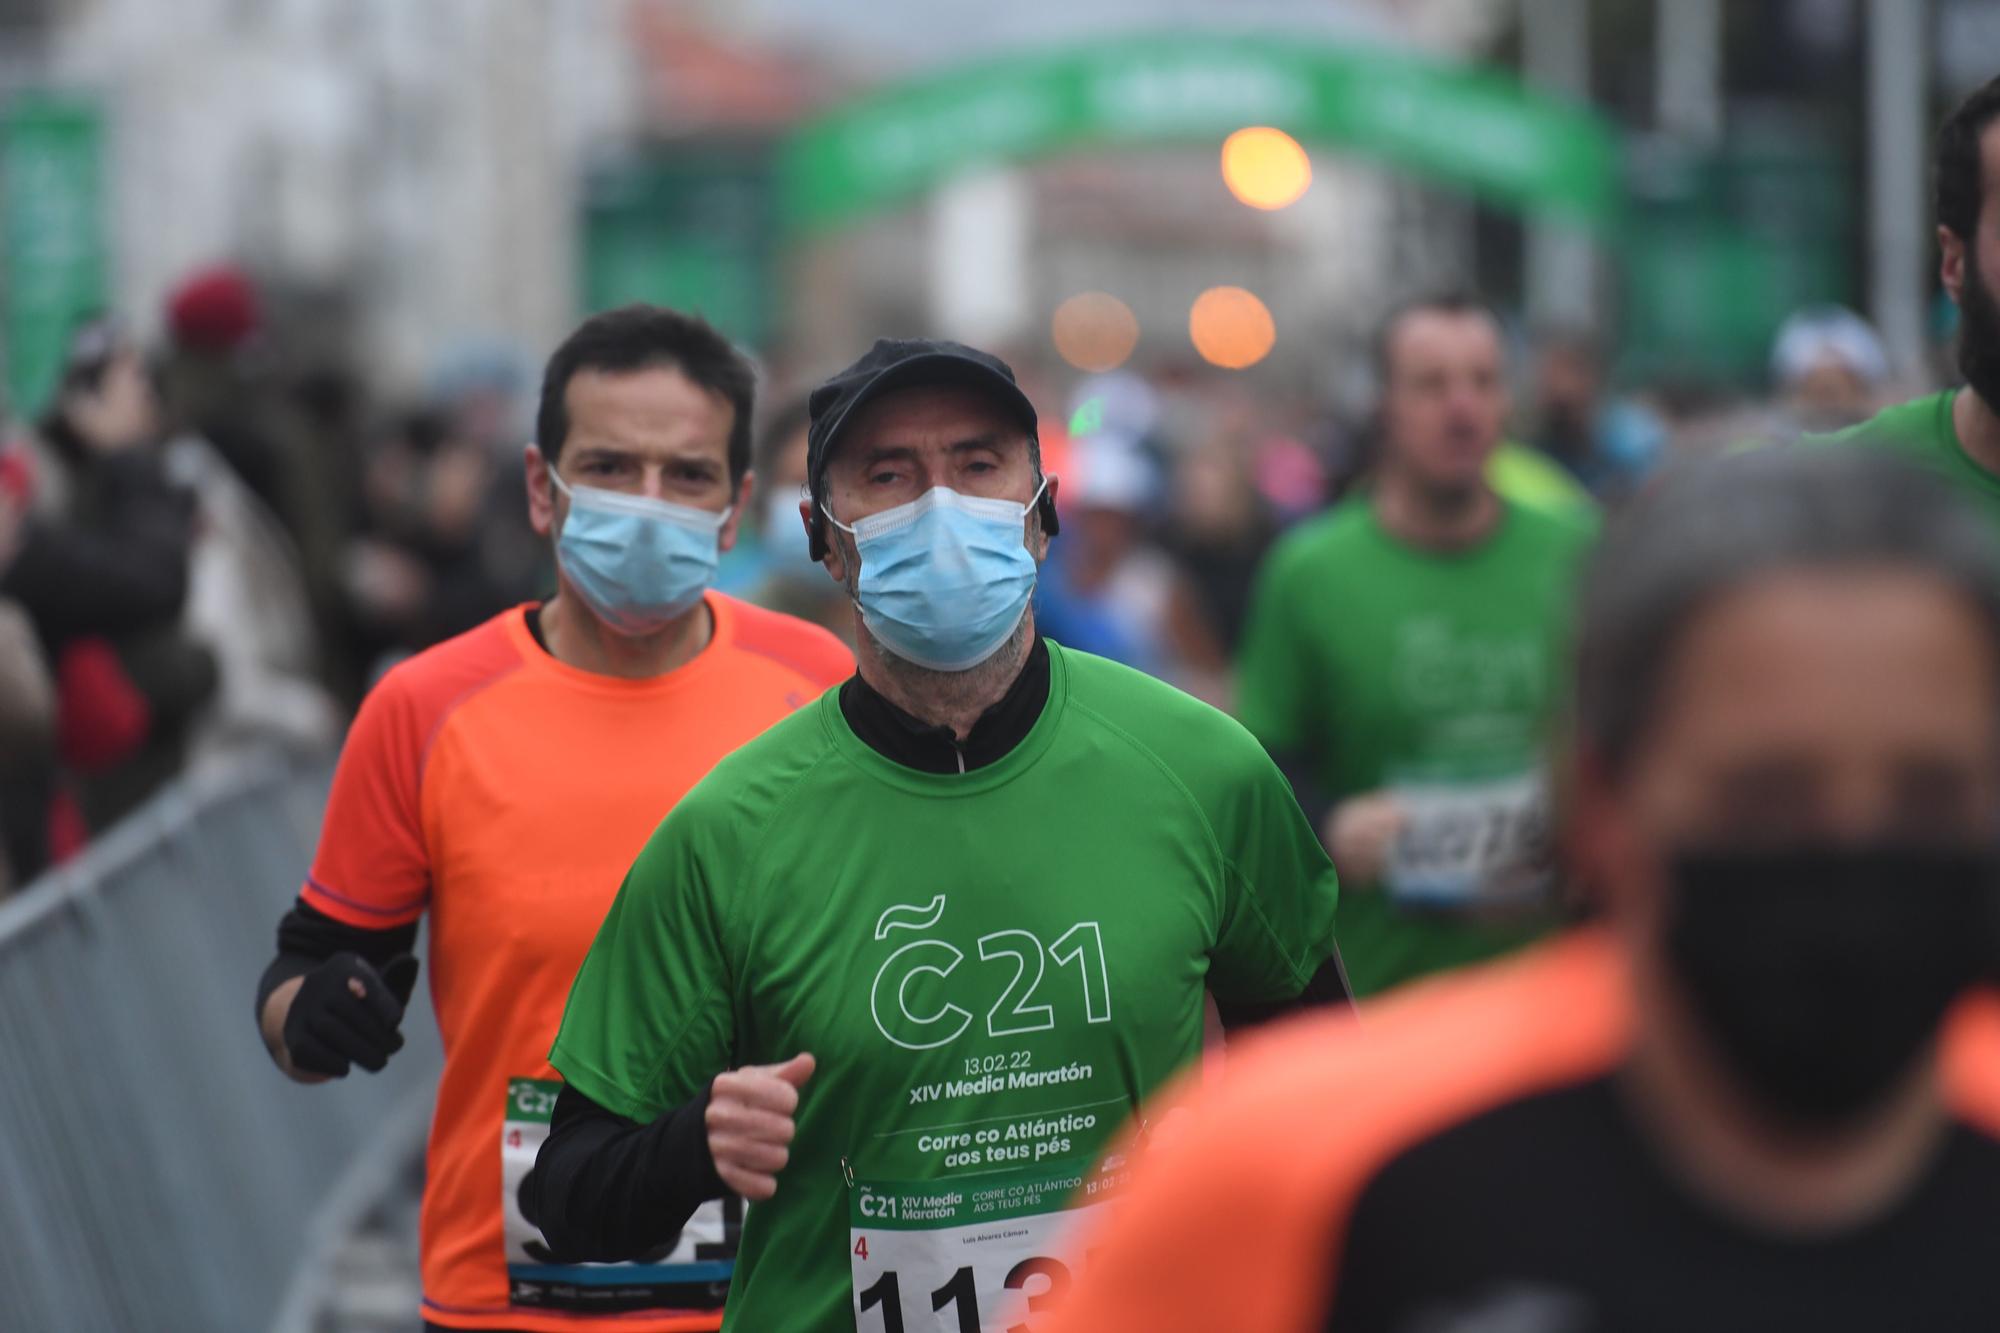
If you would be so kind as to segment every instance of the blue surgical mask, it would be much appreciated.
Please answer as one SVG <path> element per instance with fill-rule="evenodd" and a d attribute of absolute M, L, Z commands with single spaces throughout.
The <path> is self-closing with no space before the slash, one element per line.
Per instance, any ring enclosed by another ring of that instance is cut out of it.
<path fill-rule="evenodd" d="M 966 496 L 940 485 L 914 501 L 846 525 L 827 513 L 828 520 L 854 536 L 860 564 L 855 596 L 868 632 L 895 655 L 932 670 L 951 672 L 969 669 L 993 655 L 1011 636 L 1024 617 L 1037 579 L 1037 562 L 1026 546 L 1026 518 L 1043 489 L 1028 503 Z"/>
<path fill-rule="evenodd" d="M 732 510 L 716 513 L 670 502 L 589 487 L 570 488 L 550 468 L 551 483 L 571 500 L 556 546 L 558 562 L 565 577 L 599 620 L 620 634 L 637 637 L 656 632 L 697 604 L 712 581 L 718 564 L 718 534 Z"/>

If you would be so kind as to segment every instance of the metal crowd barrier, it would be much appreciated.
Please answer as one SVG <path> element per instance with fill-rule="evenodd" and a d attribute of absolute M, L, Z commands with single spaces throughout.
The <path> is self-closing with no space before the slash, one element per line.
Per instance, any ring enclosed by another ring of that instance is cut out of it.
<path fill-rule="evenodd" d="M 264 1330 L 308 1306 L 346 1216 L 357 1211 L 384 1164 L 408 1154 L 441 1062 L 422 986 L 405 1026 L 410 1043 L 383 1074 L 304 1088 L 276 1073 L 253 1029 L 254 982 L 273 951 L 275 923 L 296 892 L 310 856 L 331 764 L 259 756 L 183 779 L 72 862 L 0 903 L 0 1330 L 46 1333 L 215 1333 Z"/>

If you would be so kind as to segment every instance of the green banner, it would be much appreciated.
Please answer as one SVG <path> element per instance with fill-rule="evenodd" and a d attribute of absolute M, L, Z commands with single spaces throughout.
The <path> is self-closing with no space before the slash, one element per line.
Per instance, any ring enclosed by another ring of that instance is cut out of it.
<path fill-rule="evenodd" d="M 648 301 L 702 314 L 730 337 L 749 345 L 762 345 L 770 333 L 776 301 L 770 258 L 777 245 L 768 151 L 758 146 L 738 145 L 726 150 L 659 148 L 603 168 L 590 178 L 585 199 L 582 288 L 586 310 L 600 310 L 632 301 Z"/>
<path fill-rule="evenodd" d="M 56 380 L 68 338 L 79 317 L 106 304 L 107 263 L 103 227 L 103 134 L 101 112 L 89 101 L 50 95 L 27 95 L 0 107 L 0 297 L 5 303 L 6 390 L 12 412 L 23 417 L 39 414 Z"/>
<path fill-rule="evenodd" d="M 782 149 L 779 177 L 785 219 L 794 229 L 825 229 L 897 204 L 968 168 L 1108 145 L 1217 145 L 1231 131 L 1250 125 L 1275 125 L 1305 142 L 1334 144 L 1530 212 L 1555 214 L 1594 224 L 1608 219 L 1618 196 L 1619 149 L 1608 123 L 1588 109 L 1532 93 L 1504 74 L 1385 49 L 1316 45 L 1288 38 L 1191 34 L 1151 36 L 959 67 L 885 89 L 801 126 Z"/>
<path fill-rule="evenodd" d="M 1851 256 L 1858 191 L 1836 143 L 1821 135 L 1792 128 L 1781 135 L 1742 131 L 1711 150 L 1653 143 L 1635 157 L 1630 218 L 1620 230 L 1618 250 L 1624 282 L 1621 374 L 1637 379 L 1678 378 L 1755 384 L 1767 375 L 1773 340 L 1785 317 L 1805 305 L 1852 302 Z"/>

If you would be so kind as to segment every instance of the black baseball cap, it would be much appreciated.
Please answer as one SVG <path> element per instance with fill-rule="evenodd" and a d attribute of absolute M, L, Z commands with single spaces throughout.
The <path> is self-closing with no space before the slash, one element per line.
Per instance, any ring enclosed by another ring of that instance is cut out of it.
<path fill-rule="evenodd" d="M 959 385 L 987 391 L 1034 438 L 1038 438 L 1038 416 L 1007 363 L 990 354 L 954 341 L 918 338 L 914 339 L 879 339 L 861 358 L 817 387 L 808 398 L 808 480 L 813 503 L 810 555 L 817 562 L 827 553 L 823 507 L 825 467 L 847 424 L 864 405 L 890 390 L 932 385 Z M 1045 531 L 1052 535 L 1059 529 L 1054 506 L 1045 493 L 1041 506 Z"/>

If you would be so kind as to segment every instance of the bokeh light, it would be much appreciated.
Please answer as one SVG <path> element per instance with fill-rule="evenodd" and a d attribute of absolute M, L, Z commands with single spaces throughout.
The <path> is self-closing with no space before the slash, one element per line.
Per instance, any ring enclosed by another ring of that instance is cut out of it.
<path fill-rule="evenodd" d="M 1052 336 L 1058 352 L 1069 365 L 1086 372 L 1101 373 L 1117 368 L 1130 357 L 1139 340 L 1139 328 L 1135 315 L 1123 301 L 1103 291 L 1086 291 L 1069 297 L 1056 308 L 1052 320 Z"/>
<path fill-rule="evenodd" d="M 1198 353 L 1209 363 L 1228 369 L 1241 369 L 1256 364 L 1271 351 L 1277 334 L 1270 311 L 1256 295 L 1241 287 L 1219 286 L 1204 290 L 1191 305 L 1189 335 Z"/>
<path fill-rule="evenodd" d="M 1230 134 L 1221 148 L 1222 178 L 1233 195 L 1244 204 L 1263 210 L 1280 210 L 1298 200 L 1311 184 L 1311 161 L 1302 146 L 1286 132 L 1272 127 L 1248 127 Z"/>

